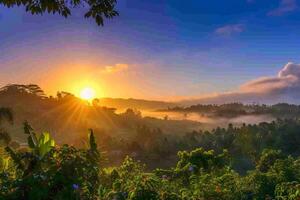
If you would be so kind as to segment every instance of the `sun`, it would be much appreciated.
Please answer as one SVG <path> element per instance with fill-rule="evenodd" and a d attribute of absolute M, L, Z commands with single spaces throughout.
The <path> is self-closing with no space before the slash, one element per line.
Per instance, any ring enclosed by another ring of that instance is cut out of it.
<path fill-rule="evenodd" d="M 80 93 L 80 98 L 85 99 L 83 100 L 87 100 L 89 101 L 95 98 L 96 94 L 95 90 L 89 87 L 85 87 L 87 88 L 83 88 Z"/>

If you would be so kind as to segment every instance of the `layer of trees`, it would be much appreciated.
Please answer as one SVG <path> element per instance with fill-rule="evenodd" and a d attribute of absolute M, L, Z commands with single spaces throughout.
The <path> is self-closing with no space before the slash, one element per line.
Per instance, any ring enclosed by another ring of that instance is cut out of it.
<path fill-rule="evenodd" d="M 228 103 L 230 104 L 220 104 L 222 105 L 210 104 L 205 105 L 203 104 L 195 105 L 188 107 L 171 107 L 167 109 L 158 111 L 171 112 L 197 113 L 205 115 L 209 115 L 215 117 L 235 117 L 243 115 L 254 115 L 269 114 L 275 117 L 282 117 L 282 115 L 286 115 L 286 117 L 300 117 L 300 106 L 286 103 L 279 103 L 274 105 L 256 104 Z"/>
<path fill-rule="evenodd" d="M 46 130 L 52 132 L 54 138 L 58 144 L 68 143 L 80 147 L 84 146 L 85 130 L 91 127 L 95 130 L 95 136 L 98 140 L 101 147 L 106 152 L 110 162 L 106 163 L 106 166 L 118 164 L 128 155 L 140 160 L 147 164 L 148 168 L 153 169 L 160 167 L 170 167 L 177 162 L 176 152 L 184 150 L 192 150 L 196 148 L 201 147 L 207 150 L 214 150 L 219 153 L 224 149 L 228 149 L 233 158 L 232 162 L 233 168 L 241 173 L 244 173 L 255 165 L 259 156 L 264 148 L 281 149 L 284 155 L 300 156 L 299 146 L 300 142 L 299 134 L 300 126 L 299 120 L 295 119 L 284 119 L 285 114 L 290 113 L 286 108 L 286 104 L 282 104 L 282 109 L 277 105 L 276 107 L 280 112 L 283 119 L 268 123 L 262 123 L 255 125 L 244 125 L 237 127 L 230 125 L 226 128 L 217 128 L 207 131 L 198 129 L 202 124 L 185 121 L 162 120 L 146 117 L 142 117 L 140 112 L 133 109 L 129 109 L 122 113 L 117 114 L 115 109 L 111 108 L 101 107 L 101 100 L 92 106 L 81 100 L 66 92 L 60 92 L 54 97 L 45 97 L 43 92 L 37 85 L 10 85 L 0 89 L 0 101 L 1 105 L 12 106 L 16 120 L 13 128 L 11 124 L 4 121 L 1 131 L 1 135 L 8 140 L 17 139 L 21 146 L 28 139 L 21 133 L 23 120 L 28 120 L 37 131 L 41 131 Z M 11 130 L 10 135 L 6 133 Z"/>
<path fill-rule="evenodd" d="M 172 168 L 156 169 L 149 172 L 144 165 L 127 156 L 121 166 L 117 167 L 104 168 L 102 164 L 105 156 L 100 153 L 94 132 L 90 131 L 87 148 L 78 149 L 73 146 L 65 145 L 57 146 L 49 133 L 37 134 L 27 122 L 24 123 L 24 132 L 28 143 L 26 148 L 13 145 L 13 141 L 0 138 L 6 142 L 1 147 L 0 170 L 0 199 L 7 199 L 102 199 L 106 200 L 119 199 L 212 199 L 300 199 L 300 160 L 296 158 L 299 156 L 299 131 L 300 122 L 296 120 L 281 120 L 271 123 L 262 123 L 258 125 L 245 125 L 240 128 L 235 128 L 231 125 L 226 129 L 217 128 L 211 132 L 196 132 L 188 133 L 177 145 L 182 144 L 181 148 L 194 149 L 190 151 L 184 150 L 177 153 L 178 159 Z M 138 134 L 132 147 L 134 151 L 143 151 L 150 148 L 158 148 L 163 134 L 160 130 L 152 130 L 144 126 L 139 128 Z M 234 166 L 239 158 L 248 159 L 253 162 L 246 174 L 235 170 Z M 0 108 L 1 119 L 7 119 L 10 123 L 13 119 L 11 111 L 6 108 Z M 165 144 L 161 145 L 161 149 L 169 147 L 167 138 L 163 138 Z M 164 156 L 166 152 L 156 151 L 157 155 Z M 127 115 L 132 117 L 137 115 L 128 111 Z"/>
<path fill-rule="evenodd" d="M 191 151 L 178 151 L 178 161 L 174 166 L 168 169 L 157 169 L 150 172 L 145 170 L 145 165 L 127 156 L 124 161 L 119 167 L 105 168 L 101 165 L 102 156 L 96 142 L 93 131 L 90 131 L 86 148 L 80 149 L 68 145 L 56 146 L 48 133 L 36 134 L 29 124 L 24 123 L 24 132 L 28 139 L 28 149 L 15 149 L 7 145 L 0 158 L 0 199 L 24 199 L 41 200 L 68 199 L 139 200 L 188 200 L 193 199 L 248 200 L 285 199 L 298 200 L 300 196 L 300 159 L 286 155 L 279 150 L 264 149 L 259 156 L 254 168 L 245 175 L 241 175 L 232 168 L 231 160 L 235 157 L 225 150 L 219 153 L 212 150 L 207 151 L 202 148 L 197 148 Z"/>
<path fill-rule="evenodd" d="M 188 150 L 192 150 L 200 147 L 206 150 L 213 150 L 219 154 L 226 148 L 232 157 L 231 164 L 234 169 L 243 174 L 248 170 L 254 167 L 264 149 L 280 149 L 284 155 L 300 156 L 300 121 L 296 119 L 291 119 L 279 120 L 269 123 L 262 123 L 255 125 L 244 125 L 240 127 L 235 127 L 229 123 L 228 128 L 217 128 L 210 131 L 196 131 L 188 132 L 181 136 L 171 135 L 167 135 L 159 129 L 142 126 L 137 127 L 135 136 L 126 140 L 107 136 L 99 139 L 101 145 L 107 152 L 118 152 L 124 157 L 127 155 L 131 155 L 147 164 L 151 168 L 162 166 L 171 166 L 175 164 L 177 160 L 175 156 L 177 151 Z M 111 157 L 117 157 L 113 153 Z"/>

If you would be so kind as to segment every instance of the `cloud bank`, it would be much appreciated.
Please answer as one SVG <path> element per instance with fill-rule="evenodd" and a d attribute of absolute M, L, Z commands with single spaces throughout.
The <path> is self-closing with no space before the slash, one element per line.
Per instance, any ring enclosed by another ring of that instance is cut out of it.
<path fill-rule="evenodd" d="M 208 95 L 204 97 L 198 99 L 183 101 L 184 104 L 209 103 L 215 103 L 217 104 L 233 102 L 254 103 L 275 103 L 284 102 L 300 104 L 300 64 L 288 63 L 278 72 L 277 76 L 271 77 L 260 77 L 254 80 L 247 82 L 239 87 L 238 91 Z"/>

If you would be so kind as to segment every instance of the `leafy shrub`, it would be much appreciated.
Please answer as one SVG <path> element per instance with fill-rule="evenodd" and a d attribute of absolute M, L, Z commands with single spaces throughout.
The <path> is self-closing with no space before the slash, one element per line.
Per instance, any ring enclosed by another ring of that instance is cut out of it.
<path fill-rule="evenodd" d="M 90 143 L 87 150 L 81 149 L 77 149 L 71 146 L 65 145 L 61 147 L 54 146 L 54 142 L 47 133 L 41 134 L 38 139 L 35 134 L 28 124 L 25 124 L 24 128 L 25 132 L 28 136 L 28 141 L 29 151 L 24 152 L 16 151 L 6 146 L 6 150 L 12 159 L 16 167 L 9 174 L 5 172 L 1 174 L 1 180 L 0 199 L 30 199 L 34 200 L 47 199 L 96 199 L 97 193 L 94 188 L 99 186 L 99 167 L 98 163 L 99 159 L 99 154 L 92 130 L 89 136 Z"/>

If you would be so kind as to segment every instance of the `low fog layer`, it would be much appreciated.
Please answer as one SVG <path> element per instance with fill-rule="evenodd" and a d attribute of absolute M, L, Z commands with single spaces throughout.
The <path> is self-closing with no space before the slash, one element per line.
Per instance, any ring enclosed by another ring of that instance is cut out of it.
<path fill-rule="evenodd" d="M 273 116 L 269 115 L 251 115 L 239 116 L 231 118 L 221 117 L 209 117 L 199 113 L 195 113 L 191 112 L 192 113 L 172 112 L 160 112 L 142 111 L 143 116 L 148 116 L 157 118 L 161 119 L 176 120 L 188 120 L 192 121 L 199 122 L 203 125 L 202 128 L 209 128 L 224 127 L 228 126 L 229 123 L 233 124 L 237 126 L 244 124 L 242 123 L 251 124 L 257 124 L 261 122 L 270 122 L 276 119 Z"/>

